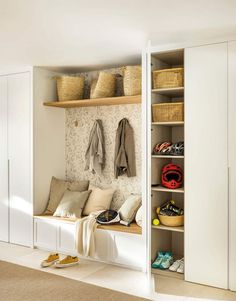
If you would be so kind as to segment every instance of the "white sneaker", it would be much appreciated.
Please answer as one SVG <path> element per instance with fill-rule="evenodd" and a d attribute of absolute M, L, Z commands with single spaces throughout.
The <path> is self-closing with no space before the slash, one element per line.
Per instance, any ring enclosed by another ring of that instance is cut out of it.
<path fill-rule="evenodd" d="M 179 268 L 177 269 L 177 273 L 179 273 L 183 274 L 184 272 L 184 260 L 183 258 L 180 262 Z"/>
<path fill-rule="evenodd" d="M 182 261 L 183 261 L 183 258 L 179 260 L 177 260 L 170 266 L 169 270 L 175 272 L 179 269 L 180 266 Z"/>

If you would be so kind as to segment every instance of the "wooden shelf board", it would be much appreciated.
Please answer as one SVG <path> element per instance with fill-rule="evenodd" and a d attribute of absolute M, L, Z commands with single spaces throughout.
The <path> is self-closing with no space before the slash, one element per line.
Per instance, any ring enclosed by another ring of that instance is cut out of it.
<path fill-rule="evenodd" d="M 183 159 L 185 157 L 183 156 L 179 156 L 165 155 L 152 155 L 152 158 L 170 158 L 177 159 L 175 158 L 179 159 Z"/>
<path fill-rule="evenodd" d="M 169 189 L 160 185 L 158 186 L 152 186 L 151 189 L 152 191 L 167 192 L 180 193 L 184 193 L 184 189 L 183 187 L 175 189 Z"/>
<path fill-rule="evenodd" d="M 132 104 L 140 104 L 142 99 L 140 94 L 136 96 L 131 96 L 111 97 L 107 98 L 89 99 L 78 100 L 64 101 L 50 101 L 44 102 L 44 106 L 56 107 L 61 108 L 69 108 L 80 107 L 101 106 L 119 105 Z"/>
<path fill-rule="evenodd" d="M 154 274 L 167 277 L 171 277 L 179 279 L 184 280 L 184 274 L 179 274 L 181 273 L 174 272 L 167 270 L 153 269 L 152 267 L 151 271 L 153 275 Z"/>
<path fill-rule="evenodd" d="M 182 96 L 184 95 L 184 87 L 177 87 L 175 88 L 168 88 L 156 89 L 152 89 L 152 93 L 156 93 L 157 94 L 175 97 Z"/>
<path fill-rule="evenodd" d="M 173 227 L 169 227 L 162 225 L 160 225 L 156 226 L 152 225 L 152 228 L 158 230 L 170 231 L 175 232 L 179 232 L 183 233 L 184 231 L 184 226 Z"/>
<path fill-rule="evenodd" d="M 161 126 L 184 126 L 184 121 L 179 121 L 175 122 L 152 122 L 152 125 Z"/>

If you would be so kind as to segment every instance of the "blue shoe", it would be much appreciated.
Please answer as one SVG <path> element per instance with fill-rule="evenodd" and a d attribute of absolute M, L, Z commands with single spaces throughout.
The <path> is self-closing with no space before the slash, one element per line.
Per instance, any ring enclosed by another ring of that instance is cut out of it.
<path fill-rule="evenodd" d="M 165 256 L 163 257 L 161 262 L 159 266 L 159 269 L 169 269 L 169 268 L 173 263 L 173 253 L 171 252 L 167 252 L 163 255 Z"/>
<path fill-rule="evenodd" d="M 152 264 L 152 268 L 160 268 L 160 265 L 162 261 L 164 258 L 165 252 L 158 252 L 157 258 L 155 260 Z"/>

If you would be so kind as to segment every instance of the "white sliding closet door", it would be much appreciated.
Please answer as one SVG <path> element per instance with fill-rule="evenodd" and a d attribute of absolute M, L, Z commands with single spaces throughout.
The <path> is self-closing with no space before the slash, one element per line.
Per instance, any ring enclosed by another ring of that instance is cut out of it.
<path fill-rule="evenodd" d="M 8 201 L 8 158 L 7 135 L 7 77 L 0 77 L 0 241 L 8 242 L 9 238 L 8 231 L 8 218 L 9 214 Z"/>
<path fill-rule="evenodd" d="M 228 93 L 229 103 L 229 121 L 228 125 L 229 133 L 228 137 L 229 137 L 229 194 L 229 212 L 230 214 L 229 219 L 230 223 L 229 228 L 229 289 L 236 291 L 236 41 L 228 44 L 229 57 L 228 60 L 229 66 L 228 64 L 229 95 Z"/>
<path fill-rule="evenodd" d="M 10 242 L 27 246 L 32 246 L 32 208 L 31 185 L 31 126 L 30 81 L 30 73 L 26 72 L 23 73 L 12 75 L 8 77 L 8 134 L 9 156 L 9 184 L 10 200 L 9 198 L 10 208 Z"/>
<path fill-rule="evenodd" d="M 227 288 L 228 284 L 228 180 L 227 157 L 227 43 L 220 43 L 211 45 L 189 48 L 185 52 L 185 167 L 185 279 L 189 281 L 222 288 Z"/>

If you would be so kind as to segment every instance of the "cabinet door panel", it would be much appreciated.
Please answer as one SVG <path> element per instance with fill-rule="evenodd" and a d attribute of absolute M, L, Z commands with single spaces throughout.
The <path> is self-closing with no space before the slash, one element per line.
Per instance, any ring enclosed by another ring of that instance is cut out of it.
<path fill-rule="evenodd" d="M 123 235 L 119 233 L 114 235 L 113 256 L 113 261 L 116 263 L 122 264 L 123 265 L 132 266 L 136 268 L 144 268 L 145 262 L 145 245 L 144 240 L 143 240 L 141 235 L 135 235 L 133 234 Z"/>
<path fill-rule="evenodd" d="M 70 255 L 78 253 L 76 251 L 76 225 L 74 224 L 61 223 L 58 228 L 58 246 L 57 248 L 59 252 L 66 253 L 70 254 Z"/>
<path fill-rule="evenodd" d="M 228 178 L 227 155 L 227 42 L 218 44 L 189 48 L 185 52 L 185 279 L 189 281 L 223 288 L 227 288 L 228 284 Z"/>
<path fill-rule="evenodd" d="M 35 219 L 34 226 L 34 232 L 35 230 L 34 239 L 34 245 L 37 247 L 47 250 L 53 251 L 57 251 L 57 234 L 58 228 L 57 224 L 50 221 L 41 220 L 39 219 Z"/>
<path fill-rule="evenodd" d="M 10 209 L 10 242 L 30 246 L 32 245 L 32 230 L 33 226 L 32 213 L 31 182 L 31 129 L 30 78 L 30 73 L 24 73 L 12 75 L 8 77 L 8 135 L 9 161 Z"/>
<path fill-rule="evenodd" d="M 9 211 L 8 210 L 8 159 L 7 136 L 7 77 L 0 77 L 0 184 L 0 241 L 8 242 L 8 215 Z"/>
<path fill-rule="evenodd" d="M 236 42 L 230 42 L 228 47 L 229 51 L 229 57 L 228 61 L 229 63 L 228 67 L 229 91 L 228 98 L 229 96 L 229 121 L 228 125 L 229 133 L 228 137 L 229 139 L 229 175 L 230 173 L 229 182 L 229 214 L 230 212 L 229 221 L 230 221 L 229 228 L 229 284 L 229 289 L 236 291 L 236 235 L 236 184 L 236 152 L 235 154 L 236 146 Z"/>

